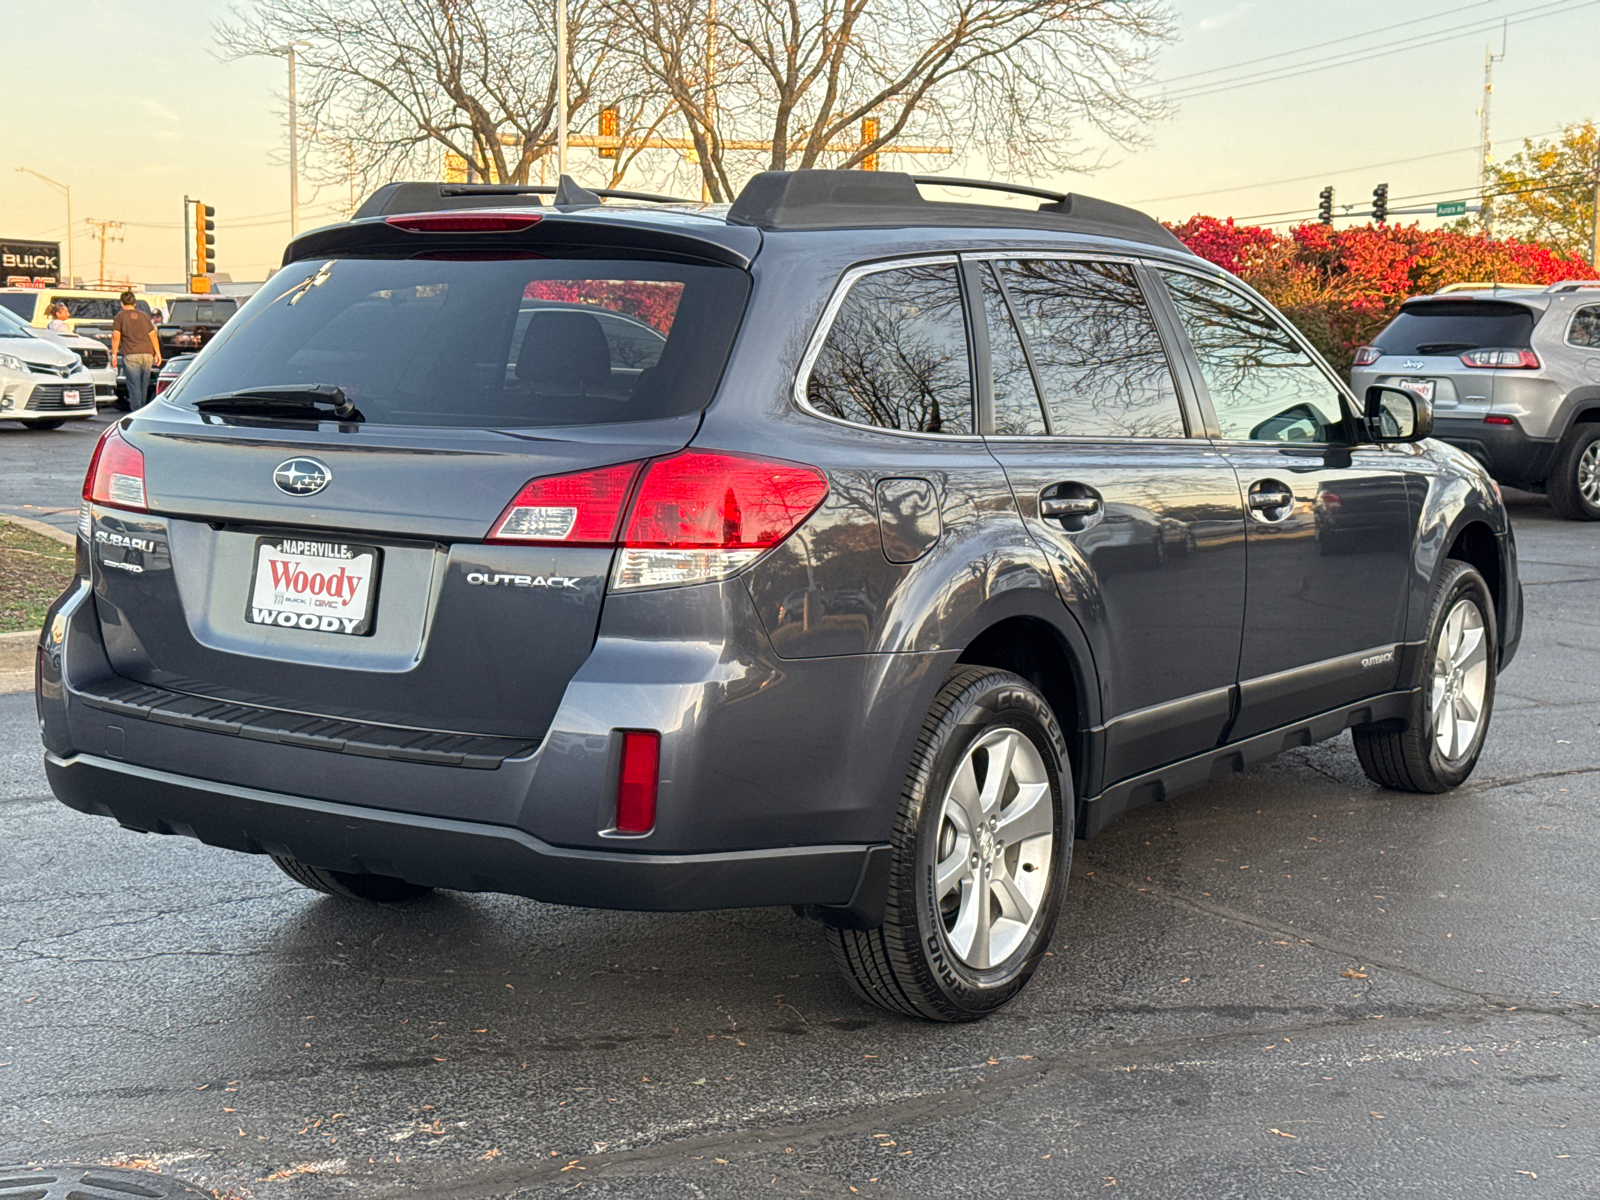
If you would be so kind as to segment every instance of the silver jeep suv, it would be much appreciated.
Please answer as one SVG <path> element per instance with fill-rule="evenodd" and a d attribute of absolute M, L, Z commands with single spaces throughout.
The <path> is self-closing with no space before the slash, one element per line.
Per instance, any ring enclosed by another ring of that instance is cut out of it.
<path fill-rule="evenodd" d="M 1480 284 L 1454 284 L 1431 296 L 1410 299 L 1370 345 L 1358 350 L 1350 379 L 1358 396 L 1372 384 L 1402 387 L 1433 401 L 1435 436 L 1474 455 L 1502 484 L 1546 492 L 1555 511 L 1572 520 L 1600 520 L 1600 281 L 1567 281 L 1545 287 Z"/>

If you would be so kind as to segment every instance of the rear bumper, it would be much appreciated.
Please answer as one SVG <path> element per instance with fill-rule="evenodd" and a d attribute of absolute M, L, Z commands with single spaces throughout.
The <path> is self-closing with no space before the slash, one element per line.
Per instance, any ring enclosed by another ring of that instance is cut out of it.
<path fill-rule="evenodd" d="M 1518 426 L 1488 425 L 1479 420 L 1456 420 L 1435 417 L 1433 436 L 1470 454 L 1484 464 L 1494 479 L 1505 485 L 1527 488 L 1543 485 L 1557 446 L 1557 441 L 1531 438 Z"/>
<path fill-rule="evenodd" d="M 507 893 L 555 903 L 597 908 L 672 911 L 815 903 L 850 908 L 876 890 L 871 885 L 887 866 L 887 847 L 867 845 L 809 846 L 725 853 L 670 855 L 609 852 L 556 847 L 517 829 L 465 821 L 381 811 L 192 778 L 86 755 L 63 758 L 47 753 L 46 770 L 54 794 L 67 806 L 87 814 L 107 816 L 136 831 L 189 836 L 213 846 L 248 853 L 283 855 L 328 869 L 393 876 L 418 884 L 457 890 Z"/>

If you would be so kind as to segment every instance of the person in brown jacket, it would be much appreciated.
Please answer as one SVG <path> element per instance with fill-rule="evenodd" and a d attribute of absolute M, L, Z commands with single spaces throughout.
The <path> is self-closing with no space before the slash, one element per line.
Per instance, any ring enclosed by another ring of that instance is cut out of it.
<path fill-rule="evenodd" d="M 144 405 L 147 399 L 150 374 L 152 370 L 161 366 L 162 358 L 155 323 L 149 316 L 135 307 L 135 295 L 131 290 L 120 295 L 121 308 L 112 325 L 111 361 L 115 365 L 119 352 L 121 356 L 130 412 Z"/>

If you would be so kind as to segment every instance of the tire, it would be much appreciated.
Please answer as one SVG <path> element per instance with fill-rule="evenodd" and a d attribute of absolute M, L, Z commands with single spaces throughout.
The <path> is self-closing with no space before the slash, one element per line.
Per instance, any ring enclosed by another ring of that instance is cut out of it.
<path fill-rule="evenodd" d="M 1600 424 L 1584 424 L 1574 427 L 1560 445 L 1546 482 L 1546 490 L 1552 509 L 1559 515 L 1570 520 L 1600 520 Z"/>
<path fill-rule="evenodd" d="M 981 1018 L 1011 1001 L 1031 977 L 1049 946 L 1070 864 L 1074 817 L 1074 800 L 1064 737 L 1046 699 L 1024 679 L 999 669 L 967 667 L 954 671 L 938 694 L 924 722 L 910 764 L 891 841 L 892 855 L 885 922 L 874 930 L 828 930 L 836 961 L 861 997 L 894 1013 L 953 1023 Z M 938 870 L 942 852 L 948 886 L 940 895 Z M 991 782 L 1003 755 L 1005 773 Z"/>
<path fill-rule="evenodd" d="M 1480 572 L 1464 562 L 1452 560 L 1435 589 L 1430 612 L 1421 687 L 1404 731 L 1353 729 L 1352 734 L 1359 761 L 1370 780 L 1390 789 L 1437 794 L 1458 786 L 1470 776 L 1480 755 L 1492 714 L 1498 664 L 1494 602 Z M 1477 716 L 1469 725 L 1464 716 L 1475 707 Z M 1441 718 L 1453 716 L 1447 728 L 1441 726 Z"/>
<path fill-rule="evenodd" d="M 271 855 L 272 861 L 290 878 L 308 888 L 328 895 L 351 899 L 388 903 L 417 898 L 432 892 L 432 887 L 413 884 L 398 878 L 375 874 L 349 873 L 314 867 L 285 856 Z"/>
<path fill-rule="evenodd" d="M 21 422 L 26 428 L 45 431 L 57 429 L 65 424 L 65 419 L 49 419 L 45 420 L 26 420 Z"/>

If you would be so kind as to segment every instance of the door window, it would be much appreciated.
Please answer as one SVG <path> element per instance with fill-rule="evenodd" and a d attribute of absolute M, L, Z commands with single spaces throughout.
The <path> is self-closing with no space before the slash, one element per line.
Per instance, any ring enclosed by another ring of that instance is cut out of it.
<path fill-rule="evenodd" d="M 971 434 L 974 430 L 971 375 L 960 293 L 954 263 L 895 268 L 863 276 L 852 285 L 814 362 L 806 387 L 807 402 L 820 413 L 854 423 L 922 433 Z"/>
<path fill-rule="evenodd" d="M 1043 259 L 1002 263 L 1000 272 L 1030 348 L 1055 435 L 1098 438 L 1183 438 L 1185 430 L 1173 377 L 1154 322 L 1131 267 L 1123 263 Z"/>
<path fill-rule="evenodd" d="M 1162 272 L 1194 349 L 1215 411 L 1222 439 L 1296 443 L 1346 440 L 1346 416 L 1337 385 L 1272 314 L 1227 286 L 1184 273 Z"/>
<path fill-rule="evenodd" d="M 994 433 L 1002 435 L 1041 435 L 1047 432 L 1040 400 L 1029 364 L 1009 306 L 990 265 L 981 268 L 983 299 L 990 345 L 994 412 Z"/>
<path fill-rule="evenodd" d="M 1578 310 L 1574 315 L 1569 330 L 1567 340 L 1572 345 L 1589 348 L 1600 348 L 1600 306 L 1586 306 Z"/>

